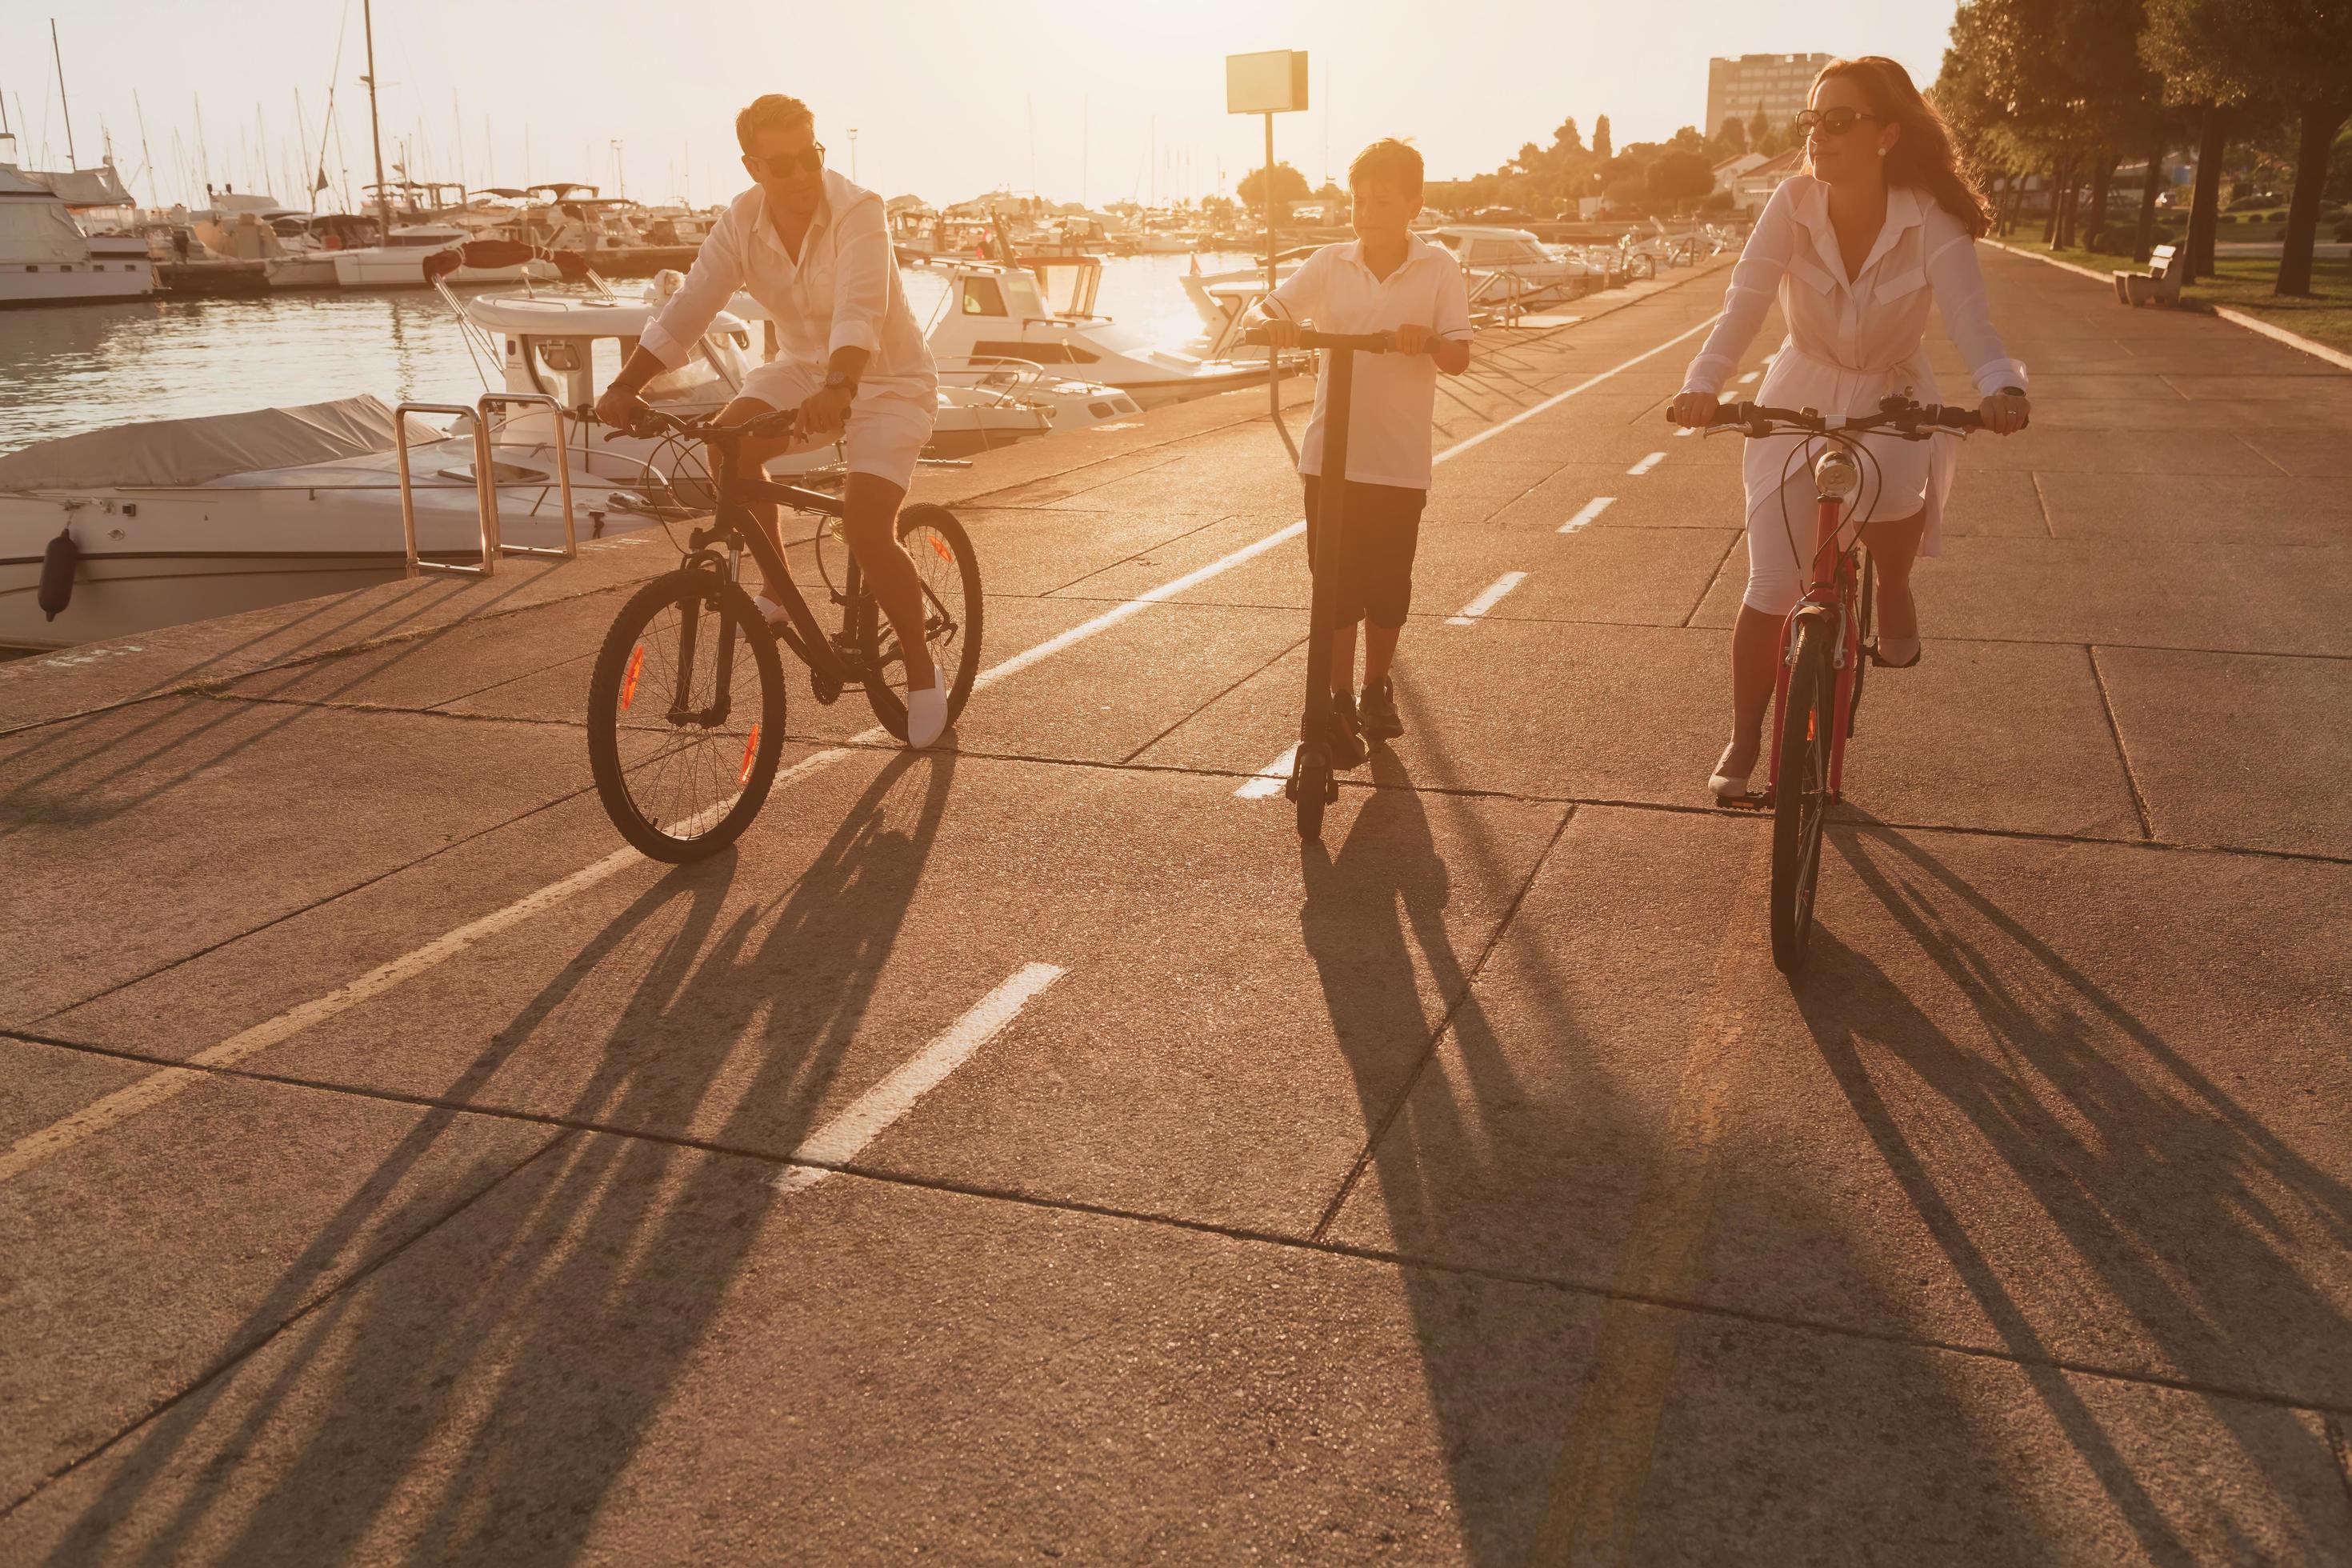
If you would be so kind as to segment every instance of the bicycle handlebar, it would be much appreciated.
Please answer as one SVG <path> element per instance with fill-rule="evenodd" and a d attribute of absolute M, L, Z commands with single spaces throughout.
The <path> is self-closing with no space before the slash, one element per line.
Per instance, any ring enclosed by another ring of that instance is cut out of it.
<path fill-rule="evenodd" d="M 1324 332 L 1306 328 L 1300 334 L 1299 346 L 1307 349 L 1348 350 L 1370 353 L 1395 353 L 1392 332 L 1350 334 Z M 1255 327 L 1245 330 L 1242 340 L 1247 346 L 1268 347 L 1265 327 Z M 1420 353 L 1432 354 L 1441 343 L 1448 341 L 1433 333 Z"/>
<path fill-rule="evenodd" d="M 734 442 L 747 437 L 766 438 L 781 435 L 799 436 L 798 409 L 779 410 L 737 425 L 716 425 L 714 416 L 687 419 L 645 404 L 640 405 L 627 429 L 607 432 L 607 442 L 627 436 L 644 439 L 667 433 L 707 442 Z"/>
<path fill-rule="evenodd" d="M 1916 438 L 1937 429 L 1958 431 L 1980 430 L 1985 426 L 1980 410 L 1956 405 L 1921 405 L 1907 400 L 1889 397 L 1874 415 L 1823 415 L 1815 409 L 1791 410 L 1746 402 L 1717 403 L 1713 416 L 1700 429 L 1738 426 L 1751 437 L 1796 432 L 1819 434 L 1887 430 Z M 1670 406 L 1664 416 L 1669 423 L 1677 423 Z"/>

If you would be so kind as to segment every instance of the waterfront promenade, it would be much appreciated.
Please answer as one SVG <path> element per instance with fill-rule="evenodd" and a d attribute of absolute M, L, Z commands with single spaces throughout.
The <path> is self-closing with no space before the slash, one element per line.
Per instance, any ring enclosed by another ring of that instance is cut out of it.
<path fill-rule="evenodd" d="M 1294 486 L 1255 393 L 1018 447 L 919 482 L 972 524 L 988 586 L 987 682 L 940 753 L 873 748 L 857 699 L 822 709 L 793 681 L 787 777 L 734 851 L 678 870 L 624 852 L 589 788 L 581 719 L 588 659 L 628 585 L 672 563 L 656 535 L 468 584 L 426 579 L 0 668 L 0 1562 L 628 1561 L 2342 1562 L 2352 1557 L 2352 374 L 2210 317 L 2120 309 L 2101 284 L 1986 249 L 1998 321 L 2035 373 L 2032 429 L 1969 445 L 1942 557 L 1921 569 L 1925 662 L 1870 679 L 1807 973 L 1777 975 L 1765 933 L 1768 825 L 1705 805 L 1740 579 L 1737 440 L 1675 436 L 1660 416 L 1718 302 L 1722 264 L 1562 331 L 1486 332 L 1473 376 L 1441 394 L 1438 470 L 1398 685 L 1408 735 L 1352 779 L 1314 847 L 1257 776 L 1293 739 L 1307 584 Z"/>

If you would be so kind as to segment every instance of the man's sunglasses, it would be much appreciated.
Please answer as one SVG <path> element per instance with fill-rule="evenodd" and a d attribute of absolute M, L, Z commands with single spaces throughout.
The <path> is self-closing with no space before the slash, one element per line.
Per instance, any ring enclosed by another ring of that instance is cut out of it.
<path fill-rule="evenodd" d="M 824 165 L 825 148 L 820 142 L 800 153 L 781 154 L 773 158 L 765 158 L 747 153 L 745 158 L 763 168 L 772 175 L 780 176 L 796 167 L 803 172 L 815 174 Z"/>
<path fill-rule="evenodd" d="M 1829 136 L 1843 136 L 1862 121 L 1875 121 L 1877 117 L 1870 113 L 1845 107 L 1838 107 L 1824 110 L 1808 109 L 1798 113 L 1794 118 L 1794 123 L 1799 130 L 1809 133 L 1818 131 Z"/>

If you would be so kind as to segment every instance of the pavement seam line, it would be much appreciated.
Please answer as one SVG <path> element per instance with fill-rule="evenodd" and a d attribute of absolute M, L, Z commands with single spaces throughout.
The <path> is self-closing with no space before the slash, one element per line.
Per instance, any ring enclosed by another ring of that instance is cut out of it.
<path fill-rule="evenodd" d="M 1134 765 L 1138 759 L 1223 700 L 1288 658 L 1308 639 L 1301 636 L 1276 650 L 1256 668 L 1246 672 L 1121 758 L 1117 765 L 1123 768 Z M 1169 764 L 1160 764 L 1185 773 L 1202 771 Z"/>
<path fill-rule="evenodd" d="M 2095 644 L 2085 643 L 2084 647 L 2101 701 L 2102 709 L 2139 824 L 2143 842 L 2157 843 L 2147 801 L 2135 772 Z"/>
<path fill-rule="evenodd" d="M 1721 578 L 1733 551 L 1740 546 L 1746 537 L 1744 529 L 1730 530 L 1723 552 L 1709 576 L 1704 584 L 1691 608 L 1679 624 L 1679 629 L 1693 629 L 1693 622 Z"/>
<path fill-rule="evenodd" d="M 1502 910 L 1475 959 L 1464 972 L 1460 990 L 1434 1025 L 1415 1062 L 1375 1126 L 1368 1130 L 1364 1142 L 1332 1196 L 1307 1236 L 1309 1243 L 1321 1244 L 1371 1164 L 1377 1150 L 1440 1051 L 1460 1012 L 1473 996 L 1475 984 L 1579 810 L 1572 804 L 1562 813 L 1543 849 L 1536 856 L 1521 883 Z"/>
<path fill-rule="evenodd" d="M 2029 469 L 2028 473 L 2044 526 L 2045 537 L 2055 541 L 2054 524 L 2042 482 L 2042 472 L 2038 469 Z"/>
<path fill-rule="evenodd" d="M 27 1491 L 0 1506 L 0 1521 L 64 1478 L 92 1461 L 235 1370 L 289 1330 L 395 1260 L 409 1249 L 575 1134 L 561 1129 L 523 1158 L 374 1258 L 370 1258 L 246 1344 L 231 1349 L 198 1373 L 184 1387 L 162 1399 L 99 1444 L 42 1477 Z"/>
<path fill-rule="evenodd" d="M 1941 1340 L 1787 1313 L 1773 1313 L 1697 1299 L 1627 1291 L 1605 1285 L 1325 1238 L 1321 1240 L 1242 1225 L 1129 1208 L 1086 1199 L 1047 1196 L 948 1178 L 880 1170 L 845 1163 L 830 1167 L 835 1173 L 884 1185 L 1058 1213 L 1071 1213 L 1209 1236 L 1245 1245 L 1261 1245 L 1539 1289 L 1605 1301 L 1621 1300 L 1679 1312 L 2032 1367 L 2289 1410 L 2352 1417 L 2352 1408 L 2290 1394 L 2210 1383 L 2058 1356 L 2025 1356 L 2006 1348 Z M 783 1166 L 791 1158 L 768 1150 L 642 1128 L 304 1078 L 257 1068 L 231 1067 L 203 1069 L 215 1076 L 537 1125 Z M 113 1059 L 163 1065 L 164 1059 L 128 1050 L 0 1029 L 0 1037 Z"/>

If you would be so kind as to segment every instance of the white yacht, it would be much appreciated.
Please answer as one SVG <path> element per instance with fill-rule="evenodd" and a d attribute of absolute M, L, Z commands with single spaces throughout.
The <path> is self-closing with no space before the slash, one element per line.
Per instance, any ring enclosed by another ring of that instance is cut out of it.
<path fill-rule="evenodd" d="M 1076 310 L 1050 307 L 1027 267 L 973 260 L 940 264 L 948 283 L 926 334 L 934 355 L 941 363 L 968 364 L 995 360 L 1021 362 L 1119 389 L 1143 408 L 1263 383 L 1266 374 L 1263 353 L 1249 358 L 1223 344 L 1206 341 L 1181 347 L 1158 344 L 1091 311 L 1092 293 L 1082 272 L 1089 265 L 1098 279 L 1100 260 L 1090 258 L 1063 258 L 1081 268 Z"/>
<path fill-rule="evenodd" d="M 1525 306 L 1571 298 L 1601 286 L 1601 271 L 1581 259 L 1548 247 L 1532 233 L 1524 229 L 1476 225 L 1445 225 L 1429 231 L 1425 237 L 1454 253 L 1467 276 L 1474 306 L 1508 302 Z"/>
<path fill-rule="evenodd" d="M 477 237 L 457 224 L 421 223 L 394 226 L 382 244 L 335 250 L 330 255 L 339 286 L 347 289 L 425 288 L 431 283 L 424 266 L 427 257 L 467 244 Z M 553 263 L 536 259 L 509 266 L 488 268 L 461 265 L 446 278 L 453 284 L 495 284 L 523 280 L 553 281 L 560 276 Z"/>
<path fill-rule="evenodd" d="M 16 167 L 14 136 L 0 133 L 0 305 L 42 304 L 142 298 L 153 291 L 153 269 L 143 241 L 132 237 L 95 240 L 86 236 L 55 190 Z"/>

